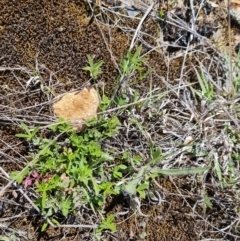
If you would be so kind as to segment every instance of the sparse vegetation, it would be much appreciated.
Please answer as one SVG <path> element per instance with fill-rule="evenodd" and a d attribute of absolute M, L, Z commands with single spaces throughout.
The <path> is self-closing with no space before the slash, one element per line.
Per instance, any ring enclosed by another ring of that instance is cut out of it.
<path fill-rule="evenodd" d="M 59 226 L 59 222 L 54 216 L 59 212 L 66 217 L 72 213 L 77 216 L 78 210 L 84 207 L 91 209 L 93 215 L 100 215 L 104 214 L 104 206 L 109 195 L 115 196 L 124 193 L 130 198 L 131 202 L 135 202 L 137 206 L 137 210 L 140 210 L 141 204 L 140 198 L 146 199 L 147 193 L 155 178 L 161 175 L 170 175 L 170 176 L 202 173 L 208 169 L 208 167 L 201 167 L 178 169 L 161 169 L 157 164 L 166 158 L 160 148 L 154 147 L 153 142 L 150 146 L 149 160 L 143 161 L 142 158 L 132 156 L 132 152 L 127 155 L 120 155 L 110 148 L 102 150 L 101 146 L 106 140 L 111 138 L 119 132 L 118 130 L 121 124 L 116 116 L 104 117 L 100 115 L 98 120 L 92 119 L 86 123 L 87 129 L 82 133 L 78 134 L 72 128 L 70 122 L 60 119 L 58 123 L 54 124 L 49 127 L 51 131 L 51 138 L 44 138 L 37 136 L 40 126 L 35 127 L 32 131 L 23 123 L 20 124 L 26 133 L 15 134 L 17 137 L 24 138 L 32 148 L 33 152 L 28 154 L 34 159 L 20 173 L 15 171 L 10 175 L 10 179 L 17 180 L 18 184 L 22 184 L 25 188 L 32 187 L 36 193 L 38 197 L 35 201 L 45 219 L 41 231 L 45 231 L 49 221 Z M 129 51 L 126 58 L 122 58 L 121 65 L 123 73 L 119 74 L 121 79 L 129 75 L 133 71 L 137 71 L 142 77 L 142 68 L 140 64 L 146 59 L 142 58 L 138 58 L 141 48 L 139 47 L 133 56 Z M 116 227 L 112 222 L 115 215 L 110 216 L 102 220 L 97 230 L 98 233 L 106 228 L 116 231 Z M 124 102 L 121 95 L 115 103 L 119 107 L 126 105 L 128 102 Z M 132 119 L 131 122 L 137 125 L 140 130 L 144 132 L 137 120 Z M 110 100 L 104 94 L 104 102 L 109 104 Z M 88 57 L 90 66 L 93 61 Z M 97 77 L 98 69 L 94 76 Z M 115 162 L 119 160 L 120 165 Z M 102 108 L 106 109 L 102 103 Z"/>
<path fill-rule="evenodd" d="M 164 6 L 156 5 L 122 6 L 110 6 L 111 2 L 94 2 L 58 1 L 54 14 L 47 23 L 49 34 L 39 42 L 34 36 L 29 37 L 29 48 L 24 48 L 28 55 L 17 52 L 24 47 L 9 46 L 3 51 L 12 50 L 16 58 L 0 61 L 0 154 L 1 158 L 0 215 L 0 240 L 47 240 L 52 238 L 58 240 L 161 240 L 171 237 L 175 240 L 240 240 L 240 223 L 239 164 L 240 160 L 239 87 L 239 56 L 231 51 L 226 55 L 217 44 L 226 42 L 220 29 L 228 29 L 221 16 L 227 12 L 222 3 L 218 3 L 222 14 L 218 14 L 211 3 L 187 2 L 174 2 Z M 72 128 L 71 120 L 58 119 L 53 115 L 52 103 L 67 90 L 76 91 L 90 85 L 98 90 L 100 102 L 98 117 L 85 121 L 86 128 L 79 132 Z M 15 45 L 26 43 L 18 32 L 11 39 Z M 11 31 L 19 31 L 16 27 L 7 31 L 0 26 L 0 39 Z M 221 27 L 213 27 L 208 24 L 211 18 L 218 21 Z M 27 30 L 25 34 L 38 32 L 24 24 Z M 14 4 L 19 16 L 19 26 L 24 17 Z M 40 53 L 29 53 L 38 45 Z M 37 2 L 32 3 L 44 15 Z M 7 10 L 11 5 L 11 1 L 5 3 Z M 19 67 L 18 63 L 26 63 L 26 67 Z M 10 17 L 15 14 L 5 12 Z M 10 56 L 7 51 L 3 56 Z M 42 25 L 37 21 L 36 26 Z"/>

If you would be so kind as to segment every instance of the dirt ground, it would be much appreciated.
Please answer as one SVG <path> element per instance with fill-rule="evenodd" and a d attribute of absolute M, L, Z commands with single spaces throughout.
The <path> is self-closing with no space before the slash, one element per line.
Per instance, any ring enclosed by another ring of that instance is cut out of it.
<path fill-rule="evenodd" d="M 105 84 L 106 93 L 112 94 L 114 85 L 114 81 L 118 75 L 118 66 L 121 55 L 126 54 L 131 42 L 134 33 L 127 29 L 136 29 L 139 21 L 125 18 L 116 24 L 119 19 L 103 8 L 104 3 L 96 1 L 93 13 L 88 3 L 82 0 L 0 0 L 0 166 L 8 174 L 14 170 L 21 170 L 23 163 L 27 161 L 26 154 L 30 148 L 27 144 L 16 138 L 15 134 L 20 132 L 19 122 L 23 121 L 29 125 L 46 125 L 55 120 L 50 102 L 59 94 L 72 90 L 80 89 L 89 84 L 89 74 L 81 69 L 87 65 L 87 55 L 94 56 L 95 61 L 103 60 L 104 64 L 102 68 L 103 73 L 100 77 L 99 84 Z M 126 214 L 117 216 L 115 220 L 117 227 L 117 233 L 105 232 L 105 240 L 156 240 L 163 241 L 180 240 L 184 241 L 209 240 L 240 240 L 240 229 L 229 225 L 240 216 L 236 209 L 236 200 L 232 200 L 231 190 L 227 188 L 223 191 L 212 185 L 211 177 L 206 176 L 206 190 L 212 204 L 212 209 L 205 206 L 200 194 L 202 182 L 190 176 L 185 177 L 163 177 L 156 179 L 161 188 L 157 187 L 162 197 L 162 201 L 158 204 L 153 204 L 146 200 L 142 201 L 141 209 L 142 213 L 149 216 L 142 216 L 133 209 Z M 163 41 L 164 35 L 160 30 L 161 22 L 149 16 L 143 24 L 142 29 L 144 33 L 138 41 L 144 43 L 143 50 L 149 59 L 146 68 L 154 68 L 154 74 L 143 82 L 137 83 L 135 87 L 140 93 L 144 93 L 152 86 L 166 89 L 166 82 L 173 85 L 178 83 L 180 77 L 187 78 L 189 83 L 194 83 L 194 76 L 191 72 L 193 63 L 197 63 L 196 56 L 204 61 L 211 63 L 212 53 L 217 54 L 211 44 L 219 42 L 223 48 L 227 46 L 227 30 L 226 13 L 223 7 L 223 2 L 213 1 L 216 6 L 209 15 L 200 15 L 197 26 L 203 29 L 201 33 L 208 39 L 212 39 L 207 47 L 203 47 L 202 42 L 195 42 L 195 46 L 199 51 L 185 57 L 183 49 L 178 50 L 176 46 L 170 50 L 165 47 L 159 47 L 162 43 L 168 44 L 175 41 L 176 35 L 171 42 L 169 38 Z M 49 228 L 46 232 L 40 233 L 42 220 L 20 193 L 15 194 L 13 188 L 9 188 L 0 199 L 0 235 L 4 235 L 10 231 L 14 231 L 20 240 L 92 240 L 90 230 L 76 228 L 60 229 Z M 129 200 L 123 196 L 115 198 L 110 198 L 106 207 L 106 214 L 121 212 L 129 205 Z M 213 76 L 222 74 L 223 70 L 219 67 L 216 73 L 216 64 L 210 65 L 209 69 Z M 74 217 L 69 217 L 61 223 L 68 224 L 74 224 Z M 36 73 L 40 74 L 41 80 L 28 82 Z M 6 177 L 2 174 L 0 178 L 1 188 L 7 183 Z M 173 35 L 180 30 L 169 29 L 169 35 Z M 180 74 L 184 63 L 184 70 L 187 76 Z M 222 53 L 218 49 L 218 59 L 222 58 Z M 209 29 L 204 28 L 209 21 Z M 31 190 L 25 191 L 31 196 Z M 214 33 L 208 35 L 208 31 Z"/>

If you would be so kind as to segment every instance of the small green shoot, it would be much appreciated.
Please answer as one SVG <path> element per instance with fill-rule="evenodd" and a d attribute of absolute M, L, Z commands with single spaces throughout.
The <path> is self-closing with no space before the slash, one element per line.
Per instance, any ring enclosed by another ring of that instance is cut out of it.
<path fill-rule="evenodd" d="M 142 51 L 142 46 L 140 45 L 137 49 L 135 53 L 133 55 L 129 50 L 127 53 L 126 57 L 123 57 L 122 56 L 120 65 L 121 69 L 121 74 L 120 72 L 121 77 L 127 75 L 131 74 L 133 70 L 134 71 L 137 70 L 143 78 L 147 76 L 142 73 L 143 69 L 142 64 L 148 59 L 140 57 L 141 49 Z M 149 73 L 148 74 L 153 70 L 149 70 L 145 73 Z"/>
<path fill-rule="evenodd" d="M 113 222 L 114 218 L 114 215 L 109 215 L 106 220 L 103 220 L 99 227 L 96 231 L 97 233 L 103 231 L 104 229 L 108 229 L 112 231 L 113 232 L 117 231 L 116 230 L 116 226 Z"/>
<path fill-rule="evenodd" d="M 212 204 L 210 199 L 209 196 L 208 196 L 206 191 L 204 191 L 203 194 L 204 201 L 203 199 L 204 203 L 203 204 L 203 212 L 205 215 L 207 208 L 209 208 L 211 209 L 212 208 Z"/>
<path fill-rule="evenodd" d="M 158 13 L 159 18 L 163 19 L 165 15 L 165 11 L 161 9 Z"/>
<path fill-rule="evenodd" d="M 35 127 L 34 130 L 31 131 L 27 126 L 27 125 L 22 122 L 21 121 L 21 125 L 23 129 L 24 129 L 26 133 L 22 133 L 16 134 L 16 137 L 24 138 L 28 141 L 31 141 L 36 134 L 39 130 L 39 126 Z"/>
<path fill-rule="evenodd" d="M 90 55 L 87 55 L 89 66 L 83 68 L 83 70 L 89 71 L 91 75 L 91 76 L 95 81 L 97 77 L 97 76 L 103 72 L 100 69 L 100 68 L 104 62 L 102 60 L 96 63 L 93 63 L 93 60 Z"/>
<path fill-rule="evenodd" d="M 201 67 L 201 73 L 199 73 L 197 69 L 194 67 L 197 77 L 199 83 L 202 91 L 200 94 L 200 92 L 195 90 L 195 92 L 200 98 L 204 97 L 205 98 L 209 101 L 215 100 L 215 96 L 214 91 L 213 84 L 209 83 L 205 74 L 204 73 L 202 65 Z"/>

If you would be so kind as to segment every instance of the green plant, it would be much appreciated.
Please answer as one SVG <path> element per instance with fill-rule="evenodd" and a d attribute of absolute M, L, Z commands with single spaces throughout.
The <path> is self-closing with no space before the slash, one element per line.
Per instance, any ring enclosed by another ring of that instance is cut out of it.
<path fill-rule="evenodd" d="M 143 198 L 147 197 L 146 196 L 146 192 L 144 191 L 148 190 L 151 180 L 158 176 L 163 175 L 175 176 L 180 175 L 185 175 L 201 173 L 209 169 L 209 167 L 186 168 L 184 169 L 162 169 L 155 164 L 162 161 L 161 160 L 165 159 L 167 156 L 163 155 L 161 149 L 159 148 L 158 147 L 155 151 L 152 147 L 151 154 L 151 158 L 152 158 L 147 164 L 143 165 L 142 164 L 140 168 L 136 168 L 132 161 L 132 166 L 135 172 L 131 175 L 131 179 L 126 180 L 123 185 L 123 190 L 127 193 L 132 196 L 136 195 L 137 193 Z"/>
<path fill-rule="evenodd" d="M 202 193 L 203 197 L 203 213 L 206 214 L 207 207 L 208 208 L 212 209 L 212 204 L 210 199 L 209 196 L 208 196 L 206 191 L 203 191 L 203 195 Z"/>
<path fill-rule="evenodd" d="M 137 81 L 145 79 L 153 70 L 154 69 L 149 69 L 145 72 L 143 65 L 147 58 L 140 57 L 140 54 L 142 50 L 142 46 L 141 45 L 136 49 L 135 53 L 132 54 L 130 50 L 127 52 L 126 56 L 122 57 L 121 56 L 120 68 L 120 72 L 115 82 L 115 91 L 114 91 L 112 99 L 117 106 L 124 106 L 124 105 L 129 103 L 129 96 L 125 93 L 120 91 L 123 87 L 123 90 L 125 85 L 127 82 L 130 89 L 130 86 L 136 83 Z M 134 101 L 136 101 L 136 98 L 138 94 L 135 90 L 131 89 L 132 92 L 134 92 Z"/>
<path fill-rule="evenodd" d="M 163 19 L 165 15 L 165 11 L 161 9 L 158 13 L 159 18 Z"/>
<path fill-rule="evenodd" d="M 137 71 L 138 72 L 140 76 L 139 77 L 140 80 L 144 79 L 152 72 L 152 68 L 145 72 L 144 73 L 142 65 L 147 59 L 147 58 L 140 57 L 141 49 L 142 51 L 142 47 L 141 45 L 135 50 L 137 51 L 133 54 L 130 52 L 132 51 L 128 51 L 125 57 L 121 57 L 120 68 L 120 74 L 119 79 L 121 79 L 124 77 L 128 76 L 134 72 L 135 71 Z"/>
<path fill-rule="evenodd" d="M 199 84 L 200 84 L 201 92 L 197 90 L 193 91 L 201 98 L 205 98 L 209 101 L 215 100 L 215 94 L 213 86 L 213 84 L 212 84 L 208 81 L 206 76 L 203 70 L 203 66 L 200 66 L 201 72 L 200 74 L 197 69 L 194 67 L 197 77 Z"/>
<path fill-rule="evenodd" d="M 0 235 L 0 241 L 14 241 L 18 240 L 15 234 L 13 233 L 8 236 L 4 235 Z"/>
<path fill-rule="evenodd" d="M 103 72 L 100 69 L 100 68 L 103 63 L 103 61 L 102 60 L 96 63 L 93 63 L 93 60 L 90 55 L 87 55 L 89 66 L 83 68 L 83 70 L 89 71 L 91 75 L 91 76 L 95 81 L 97 77 L 97 76 Z"/>
<path fill-rule="evenodd" d="M 52 215 L 60 210 L 65 217 L 71 212 L 75 212 L 76 208 L 82 205 L 89 205 L 93 212 L 100 210 L 105 201 L 106 197 L 110 194 L 116 194 L 120 191 L 116 189 L 114 183 L 108 180 L 109 178 L 102 166 L 104 162 L 108 166 L 115 158 L 108 152 L 104 152 L 101 148 L 100 142 L 118 132 L 115 128 L 120 124 L 117 118 L 113 116 L 112 118 L 108 119 L 99 118 L 99 120 L 91 120 L 87 122 L 88 130 L 81 135 L 79 135 L 71 129 L 69 123 L 54 124 L 51 128 L 52 132 L 64 134 L 56 141 L 49 139 L 38 137 L 34 137 L 24 125 L 23 126 L 27 134 L 17 135 L 22 138 L 26 138 L 29 141 L 35 138 L 39 141 L 35 143 L 35 147 L 40 152 L 35 164 L 25 170 L 17 179 L 18 184 L 22 183 L 25 187 L 34 186 L 36 191 L 40 197 L 36 202 L 42 213 L 54 223 L 59 223 Z M 105 170 L 109 173 L 113 172 L 112 178 L 119 178 L 120 174 L 120 170 L 124 170 L 121 165 L 118 170 L 111 166 Z M 16 177 L 18 173 L 13 171 L 11 178 Z M 47 221 L 42 226 L 42 232 L 47 226 Z"/>
<path fill-rule="evenodd" d="M 235 61 L 234 63 L 233 70 L 232 76 L 233 74 L 233 81 L 234 91 L 234 95 L 236 95 L 238 93 L 240 85 L 239 67 L 240 53 L 240 52 L 239 50 Z"/>
<path fill-rule="evenodd" d="M 24 129 L 26 133 L 22 133 L 16 134 L 17 137 L 26 138 L 27 141 L 31 141 L 36 134 L 39 130 L 39 127 L 35 127 L 32 131 L 27 127 L 27 125 L 22 122 L 21 121 L 21 125 L 23 129 Z"/>
<path fill-rule="evenodd" d="M 103 220 L 101 224 L 100 224 L 98 229 L 96 231 L 97 233 L 102 232 L 102 230 L 107 229 L 108 229 L 114 232 L 116 231 L 116 226 L 113 222 L 114 218 L 114 215 L 110 215 L 106 218 L 108 219 Z"/>
<path fill-rule="evenodd" d="M 227 151 L 228 152 L 226 156 L 221 156 L 217 158 L 218 157 L 215 158 L 214 163 L 215 171 L 221 188 L 232 187 L 233 189 L 237 189 L 236 182 L 237 184 L 238 178 L 238 174 L 240 159 L 240 138 L 239 131 L 234 128 L 233 129 L 229 123 L 228 122 L 225 126 L 224 130 L 225 136 L 225 143 Z"/>

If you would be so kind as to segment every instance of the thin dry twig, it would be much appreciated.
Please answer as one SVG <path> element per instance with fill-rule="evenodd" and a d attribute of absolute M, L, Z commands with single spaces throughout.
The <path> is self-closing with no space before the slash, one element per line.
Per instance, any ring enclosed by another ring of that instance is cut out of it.
<path fill-rule="evenodd" d="M 135 41 L 135 40 L 137 37 L 139 31 L 145 19 L 148 15 L 152 9 L 154 4 L 153 2 L 148 8 L 144 15 L 139 23 L 139 24 L 136 30 L 131 42 L 129 50 L 130 49 L 131 51 L 134 45 Z"/>

